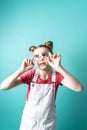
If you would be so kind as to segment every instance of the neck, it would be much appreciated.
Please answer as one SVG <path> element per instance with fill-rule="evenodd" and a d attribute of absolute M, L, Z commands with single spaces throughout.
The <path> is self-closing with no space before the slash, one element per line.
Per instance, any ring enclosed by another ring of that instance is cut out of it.
<path fill-rule="evenodd" d="M 40 77 L 41 79 L 46 80 L 52 73 L 52 69 L 49 68 L 48 70 L 41 70 L 39 71 Z"/>

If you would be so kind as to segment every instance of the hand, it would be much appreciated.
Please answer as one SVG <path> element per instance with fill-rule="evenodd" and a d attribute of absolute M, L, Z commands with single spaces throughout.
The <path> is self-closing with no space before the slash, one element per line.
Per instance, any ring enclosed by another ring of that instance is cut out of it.
<path fill-rule="evenodd" d="M 21 70 L 24 72 L 29 70 L 33 68 L 34 66 L 34 65 L 33 61 L 34 57 L 31 59 L 24 59 L 21 66 Z"/>
<path fill-rule="evenodd" d="M 47 57 L 47 61 L 50 66 L 55 69 L 58 70 L 59 65 L 60 67 L 61 61 L 61 55 L 57 54 L 53 54 L 53 56 L 50 52 L 49 55 Z"/>

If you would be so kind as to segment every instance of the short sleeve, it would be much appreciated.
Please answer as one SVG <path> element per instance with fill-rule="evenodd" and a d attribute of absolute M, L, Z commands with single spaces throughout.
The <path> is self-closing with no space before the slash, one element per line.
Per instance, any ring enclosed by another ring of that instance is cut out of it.
<path fill-rule="evenodd" d="M 24 73 L 21 75 L 20 76 L 21 81 L 25 84 L 30 84 L 31 80 L 32 81 L 35 71 L 36 70 L 30 70 L 32 71 L 28 71 Z"/>
<path fill-rule="evenodd" d="M 56 81 L 57 85 L 62 85 L 62 83 L 61 83 L 64 78 L 64 77 L 61 73 L 57 72 L 56 77 Z"/>

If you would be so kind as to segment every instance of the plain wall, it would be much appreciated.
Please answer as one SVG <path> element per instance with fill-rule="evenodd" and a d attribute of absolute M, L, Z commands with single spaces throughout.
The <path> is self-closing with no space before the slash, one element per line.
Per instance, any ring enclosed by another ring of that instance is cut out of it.
<path fill-rule="evenodd" d="M 31 58 L 32 54 L 28 52 L 29 46 L 42 44 L 51 39 L 54 43 L 54 53 L 62 54 L 62 60 L 61 62 L 63 66 L 77 78 L 81 81 L 84 87 L 83 92 L 78 93 L 71 90 L 63 86 L 59 86 L 56 100 L 57 122 L 57 130 L 87 130 L 87 4 L 86 0 L 0 0 L 0 83 L 7 77 L 14 72 L 20 67 L 21 63 L 24 58 Z M 18 130 L 19 128 L 22 113 L 26 98 L 27 85 L 22 85 L 18 87 L 7 91 L 0 91 L 0 130 Z"/>

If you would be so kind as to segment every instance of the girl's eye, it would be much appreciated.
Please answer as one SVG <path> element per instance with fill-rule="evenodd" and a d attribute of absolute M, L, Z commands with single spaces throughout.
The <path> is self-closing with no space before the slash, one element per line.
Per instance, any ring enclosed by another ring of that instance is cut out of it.
<path fill-rule="evenodd" d="M 38 55 L 33 55 L 37 58 L 40 56 Z"/>
<path fill-rule="evenodd" d="M 46 56 L 47 55 L 44 51 L 42 54 L 42 56 Z"/>
<path fill-rule="evenodd" d="M 42 52 L 40 55 L 38 54 L 34 55 L 34 57 L 39 58 L 41 57 L 39 56 L 44 56 L 43 57 L 47 56 L 47 53 L 46 52 Z"/>

